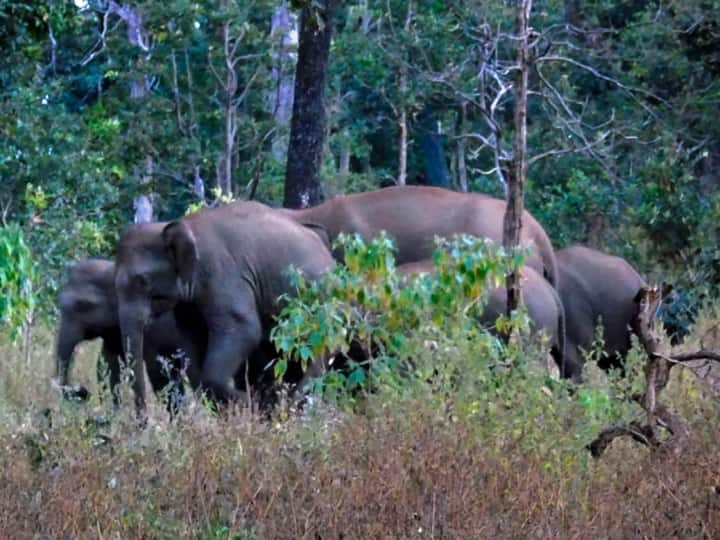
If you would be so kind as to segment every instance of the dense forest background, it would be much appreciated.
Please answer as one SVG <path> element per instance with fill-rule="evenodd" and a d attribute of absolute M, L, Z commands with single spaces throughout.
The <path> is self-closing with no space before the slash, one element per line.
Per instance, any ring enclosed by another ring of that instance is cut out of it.
<path fill-rule="evenodd" d="M 0 200 L 3 224 L 20 223 L 36 260 L 51 305 L 66 262 L 82 256 L 110 255 L 119 231 L 134 219 L 167 219 L 199 203 L 212 204 L 225 197 L 254 198 L 276 206 L 282 204 L 286 175 L 299 160 L 287 160 L 302 3 L 277 0 L 144 1 L 119 3 L 114 0 L 37 1 L 0 0 L 0 28 Z M 643 271 L 672 276 L 678 284 L 711 287 L 720 281 L 720 257 L 716 248 L 720 146 L 720 126 L 716 117 L 720 93 L 720 1 L 662 1 L 606 0 L 590 3 L 548 0 L 535 2 L 530 22 L 532 53 L 528 110 L 530 169 L 526 205 L 544 225 L 558 248 L 578 241 L 626 256 Z M 358 0 L 344 2 L 311 2 L 308 9 L 331 12 L 329 29 L 317 16 L 318 31 L 332 34 L 324 95 L 326 117 L 319 172 L 321 197 L 401 183 L 418 183 L 503 195 L 503 161 L 510 158 L 512 131 L 513 2 Z"/>

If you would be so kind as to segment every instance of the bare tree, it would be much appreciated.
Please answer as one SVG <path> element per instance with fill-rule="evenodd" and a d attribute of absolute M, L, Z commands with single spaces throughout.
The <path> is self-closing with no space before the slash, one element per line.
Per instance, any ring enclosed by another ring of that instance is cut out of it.
<path fill-rule="evenodd" d="M 246 83 L 244 88 L 240 91 L 237 69 L 241 61 L 257 58 L 257 55 L 245 55 L 239 54 L 239 48 L 245 35 L 242 25 L 235 36 L 233 22 L 232 4 L 230 0 L 223 0 L 224 19 L 222 25 L 223 50 L 222 55 L 222 67 L 217 68 L 210 58 L 209 65 L 220 86 L 222 97 L 223 121 L 223 150 L 220 154 L 216 166 L 217 185 L 222 195 L 229 196 L 233 195 L 233 166 L 237 145 L 238 119 L 238 107 L 244 100 L 253 83 L 260 71 L 259 66 Z"/>
<path fill-rule="evenodd" d="M 398 117 L 398 122 L 400 130 L 399 141 L 398 172 L 396 182 L 399 185 L 405 185 L 407 181 L 408 132 L 408 114 L 407 107 L 404 102 L 406 98 L 405 95 L 408 90 L 408 68 L 407 63 L 403 61 L 400 65 L 399 72 L 399 88 L 401 96 Z M 407 1 L 406 15 L 403 28 L 406 34 L 409 32 L 413 14 L 413 9 L 412 0 Z"/>
<path fill-rule="evenodd" d="M 304 4 L 300 14 L 300 30 L 298 56 L 295 79 L 294 101 L 286 169 L 284 206 L 294 208 L 303 208 L 320 202 L 322 198 L 321 180 L 319 176 L 325 138 L 326 113 L 324 99 L 332 31 L 332 18 L 338 4 L 337 0 L 327 0 L 324 8 L 308 0 Z"/>
<path fill-rule="evenodd" d="M 514 89 L 515 99 L 514 122 L 515 133 L 512 164 L 508 171 L 508 193 L 503 232 L 503 246 L 508 249 L 515 249 L 519 247 L 522 228 L 522 217 L 524 210 L 524 191 L 526 180 L 528 163 L 527 156 L 527 113 L 528 75 L 530 67 L 528 40 L 530 14 L 533 0 L 518 0 L 516 10 L 516 29 L 517 61 L 516 76 Z M 522 304 L 519 273 L 513 270 L 507 277 L 507 314 L 509 315 Z"/>
<path fill-rule="evenodd" d="M 297 58 L 296 48 L 298 43 L 298 18 L 296 13 L 291 10 L 287 0 L 282 0 L 274 12 L 271 23 L 271 38 L 273 42 L 271 78 L 273 82 L 273 87 L 270 96 L 270 106 L 277 128 L 272 145 L 272 153 L 274 157 L 278 161 L 286 157 L 287 147 L 287 138 L 286 131 L 290 124 L 294 98 L 294 76 Z"/>
<path fill-rule="evenodd" d="M 466 148 L 464 135 L 466 131 L 467 117 L 467 101 L 461 100 L 458 113 L 457 129 L 456 158 L 456 163 L 458 182 L 460 190 L 464 192 L 468 192 L 469 188 L 467 167 L 466 162 Z"/>
<path fill-rule="evenodd" d="M 144 28 L 142 15 L 136 6 L 125 4 L 119 4 L 111 0 L 107 5 L 107 13 L 116 15 L 121 18 L 126 25 L 128 42 L 142 51 L 138 58 L 139 67 L 150 58 L 150 37 Z M 142 193 L 134 199 L 134 223 L 146 223 L 154 220 L 153 212 L 152 193 Z M 133 79 L 131 83 L 130 95 L 132 99 L 140 101 L 146 98 L 150 90 L 151 82 L 147 75 L 141 74 Z M 135 175 L 142 186 L 150 184 L 152 180 L 154 169 L 154 161 L 152 155 L 147 155 L 142 163 L 134 167 Z"/>

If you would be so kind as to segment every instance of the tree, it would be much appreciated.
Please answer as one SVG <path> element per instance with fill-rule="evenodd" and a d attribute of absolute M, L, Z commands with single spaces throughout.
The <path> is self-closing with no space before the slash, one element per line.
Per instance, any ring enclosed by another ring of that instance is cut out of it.
<path fill-rule="evenodd" d="M 503 246 L 514 250 L 519 247 L 522 228 L 522 216 L 524 209 L 524 194 L 527 172 L 527 109 L 528 79 L 530 64 L 528 43 L 529 21 L 533 0 L 518 0 L 516 10 L 516 29 L 517 57 L 516 76 L 514 88 L 515 99 L 514 122 L 515 133 L 512 164 L 508 175 L 508 196 L 503 229 Z M 507 312 L 508 316 L 519 307 L 522 301 L 519 274 L 516 270 L 507 275 L 506 285 L 508 297 L 507 302 Z"/>
<path fill-rule="evenodd" d="M 338 4 L 337 0 L 328 0 L 324 8 L 317 6 L 315 2 L 305 2 L 300 13 L 300 32 L 292 117 L 286 169 L 284 206 L 292 208 L 302 208 L 319 203 L 322 199 L 322 189 L 319 175 L 325 141 L 326 119 L 324 99 L 332 31 L 332 18 Z"/>

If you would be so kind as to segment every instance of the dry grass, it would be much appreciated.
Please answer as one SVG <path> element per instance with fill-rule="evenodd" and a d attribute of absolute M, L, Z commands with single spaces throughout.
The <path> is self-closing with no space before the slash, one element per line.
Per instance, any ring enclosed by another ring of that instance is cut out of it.
<path fill-rule="evenodd" d="M 692 425 L 692 440 L 686 453 L 679 457 L 617 441 L 600 462 L 594 462 L 571 436 L 558 440 L 559 453 L 551 453 L 553 441 L 535 445 L 522 444 L 522 437 L 556 437 L 556 430 L 543 431 L 542 423 L 525 426 L 519 436 L 511 425 L 507 437 L 489 439 L 478 417 L 450 419 L 420 394 L 402 398 L 371 397 L 362 415 L 325 408 L 302 420 L 263 422 L 239 411 L 227 420 L 214 419 L 197 405 L 175 424 L 166 423 L 162 409 L 155 405 L 151 427 L 138 433 L 125 410 L 108 426 L 98 426 L 87 419 L 105 411 L 100 405 L 61 407 L 47 380 L 52 371 L 51 336 L 38 332 L 29 366 L 20 352 L 8 346 L 1 350 L 0 380 L 0 538 L 589 538 L 720 538 L 720 418 L 717 398 L 687 375 L 675 373 L 667 394 Z M 95 349 L 83 352 L 76 379 L 93 383 Z M 562 424 L 575 429 L 572 407 L 556 407 Z M 49 406 L 51 422 L 40 412 Z"/>

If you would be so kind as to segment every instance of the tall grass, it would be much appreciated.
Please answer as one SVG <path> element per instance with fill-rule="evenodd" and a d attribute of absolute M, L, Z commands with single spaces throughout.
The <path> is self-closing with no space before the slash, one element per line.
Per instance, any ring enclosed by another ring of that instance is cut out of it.
<path fill-rule="evenodd" d="M 593 461 L 583 447 L 592 435 L 594 412 L 583 409 L 575 397 L 544 391 L 541 383 L 517 388 L 516 398 L 499 403 L 459 402 L 453 395 L 419 383 L 402 393 L 380 390 L 351 407 L 319 405 L 301 418 L 263 420 L 237 409 L 229 418 L 215 418 L 196 402 L 172 424 L 159 404 L 151 402 L 149 427 L 139 432 L 134 426 L 129 405 L 114 416 L 108 402 L 100 403 L 94 382 L 97 345 L 83 348 L 73 378 L 92 388 L 94 399 L 87 405 L 62 404 L 48 381 L 54 369 L 51 331 L 36 330 L 28 362 L 20 349 L 3 343 L 0 354 L 0 538 L 259 538 L 720 538 L 720 411 L 717 395 L 686 372 L 676 371 L 664 397 L 691 423 L 692 435 L 688 451 L 679 456 L 617 440 L 600 461 Z M 435 350 L 433 362 L 451 363 L 472 352 L 461 347 L 452 351 Z M 98 419 L 109 414 L 109 425 Z"/>

